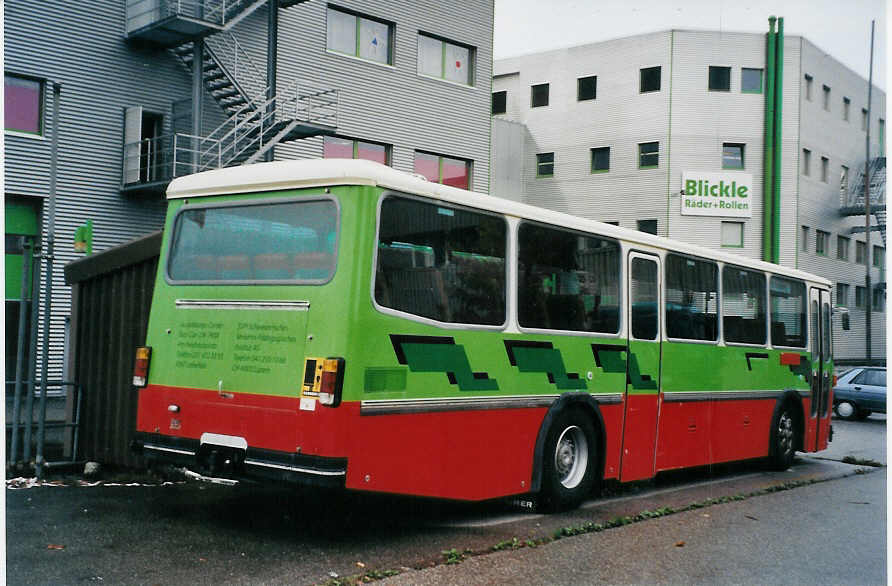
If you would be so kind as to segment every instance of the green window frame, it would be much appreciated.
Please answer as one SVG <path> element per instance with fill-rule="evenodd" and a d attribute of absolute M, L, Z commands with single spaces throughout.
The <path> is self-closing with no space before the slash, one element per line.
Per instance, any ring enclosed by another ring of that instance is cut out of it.
<path fill-rule="evenodd" d="M 744 248 L 744 223 L 733 221 L 721 221 L 721 248 Z"/>
<path fill-rule="evenodd" d="M 577 101 L 586 101 L 595 100 L 597 96 L 597 76 L 588 76 L 584 77 L 577 78 Z"/>
<path fill-rule="evenodd" d="M 757 68 L 741 68 L 741 93 L 758 94 L 763 94 L 763 69 Z"/>
<path fill-rule="evenodd" d="M 470 86 L 474 83 L 474 64 L 476 51 L 474 47 L 426 33 L 418 33 L 418 44 L 417 71 L 421 75 Z"/>
<path fill-rule="evenodd" d="M 340 8 L 328 6 L 326 28 L 326 47 L 328 51 L 353 57 L 367 61 L 392 66 L 393 52 L 394 25 L 390 22 Z M 386 39 L 379 39 L 386 31 Z"/>
<path fill-rule="evenodd" d="M 731 88 L 731 67 L 725 66 L 708 66 L 708 91 L 726 92 L 730 92 Z"/>
<path fill-rule="evenodd" d="M 653 67 L 640 68 L 640 93 L 660 92 L 661 88 L 661 66 L 657 66 Z"/>
<path fill-rule="evenodd" d="M 550 152 L 546 153 L 540 153 L 536 155 L 536 177 L 538 178 L 553 177 L 554 173 L 554 152 Z"/>
<path fill-rule="evenodd" d="M 610 169 L 610 146 L 606 147 L 596 147 L 590 149 L 591 162 L 590 173 L 607 173 Z"/>
<path fill-rule="evenodd" d="M 549 83 L 543 83 L 541 84 L 535 84 L 531 85 L 531 108 L 541 107 L 549 106 L 549 96 L 550 90 Z"/>
<path fill-rule="evenodd" d="M 638 165 L 639 169 L 650 169 L 659 167 L 659 141 L 653 142 L 638 143 Z"/>
<path fill-rule="evenodd" d="M 722 169 L 732 169 L 741 170 L 745 168 L 745 144 L 741 143 L 723 143 L 722 154 Z"/>

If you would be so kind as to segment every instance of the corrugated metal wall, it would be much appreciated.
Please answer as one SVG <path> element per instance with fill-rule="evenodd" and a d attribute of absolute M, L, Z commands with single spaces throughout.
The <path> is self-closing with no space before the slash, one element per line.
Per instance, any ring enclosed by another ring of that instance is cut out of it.
<path fill-rule="evenodd" d="M 134 349 L 144 344 L 162 237 L 159 232 L 65 266 L 66 282 L 72 285 L 72 313 L 70 367 L 76 381 L 80 383 L 84 392 L 78 450 L 81 458 L 120 466 L 139 466 L 143 462 L 128 451 L 135 429 L 138 395 L 132 384 Z"/>

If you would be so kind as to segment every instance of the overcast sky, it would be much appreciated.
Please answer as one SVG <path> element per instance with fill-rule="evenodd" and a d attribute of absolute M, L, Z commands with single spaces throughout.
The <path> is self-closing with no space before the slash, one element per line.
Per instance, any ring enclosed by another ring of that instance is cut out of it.
<path fill-rule="evenodd" d="M 768 16 L 784 17 L 785 35 L 801 35 L 864 77 L 869 77 L 870 20 L 876 20 L 874 59 L 874 83 L 880 88 L 886 88 L 886 0 L 548 0 L 495 0 L 494 55 L 496 59 L 667 29 L 699 29 L 736 32 L 768 32 Z"/>

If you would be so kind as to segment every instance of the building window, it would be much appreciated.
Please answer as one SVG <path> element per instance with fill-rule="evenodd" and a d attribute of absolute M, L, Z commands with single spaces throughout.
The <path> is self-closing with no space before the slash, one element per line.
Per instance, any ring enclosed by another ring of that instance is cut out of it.
<path fill-rule="evenodd" d="M 467 85 L 473 85 L 473 74 L 474 48 L 424 34 L 419 33 L 418 40 L 418 74 L 433 77 Z"/>
<path fill-rule="evenodd" d="M 331 136 L 326 136 L 323 140 L 323 158 L 337 158 L 360 159 L 374 161 L 386 165 L 390 165 L 390 146 L 382 144 Z"/>
<path fill-rule="evenodd" d="M 753 93 L 762 94 L 762 69 L 746 68 L 742 68 L 741 73 L 741 93 Z"/>
<path fill-rule="evenodd" d="M 862 116 L 861 129 L 862 131 L 866 131 L 868 126 L 868 113 L 867 109 L 862 108 Z"/>
<path fill-rule="evenodd" d="M 415 151 L 414 172 L 422 175 L 430 181 L 464 189 L 471 189 L 471 161 L 418 151 Z"/>
<path fill-rule="evenodd" d="M 810 176 L 810 164 L 811 150 L 803 148 L 802 151 L 802 175 L 806 176 Z"/>
<path fill-rule="evenodd" d="M 837 241 L 837 259 L 847 261 L 849 260 L 849 254 L 850 238 L 842 236 L 838 236 Z"/>
<path fill-rule="evenodd" d="M 862 286 L 855 286 L 855 304 L 856 308 L 861 309 L 866 309 L 866 288 Z"/>
<path fill-rule="evenodd" d="M 840 175 L 840 199 L 841 205 L 845 205 L 846 200 L 847 200 L 849 176 L 849 169 L 846 165 L 842 165 Z"/>
<path fill-rule="evenodd" d="M 816 230 L 816 246 L 815 250 L 817 255 L 826 256 L 829 249 L 830 234 L 827 232 L 819 230 Z"/>
<path fill-rule="evenodd" d="M 829 160 L 827 157 L 821 156 L 821 181 L 825 183 L 829 182 Z"/>
<path fill-rule="evenodd" d="M 872 263 L 874 267 L 880 268 L 884 268 L 885 264 L 885 250 L 883 247 L 875 245 L 873 249 Z"/>
<path fill-rule="evenodd" d="M 855 262 L 859 264 L 866 265 L 867 261 L 866 257 L 867 255 L 867 247 L 865 242 L 860 241 L 856 241 L 856 257 Z"/>
<path fill-rule="evenodd" d="M 800 246 L 802 251 L 808 251 L 809 233 L 809 226 L 801 226 L 801 242 Z"/>
<path fill-rule="evenodd" d="M 492 114 L 495 115 L 502 114 L 506 113 L 507 105 L 507 91 L 498 91 L 492 93 Z"/>
<path fill-rule="evenodd" d="M 849 285 L 844 283 L 837 283 L 836 292 L 836 306 L 841 307 L 847 307 L 849 302 Z"/>
<path fill-rule="evenodd" d="M 708 66 L 708 89 L 711 91 L 730 91 L 731 67 L 715 66 Z"/>
<path fill-rule="evenodd" d="M 610 147 L 599 147 L 591 149 L 591 173 L 600 173 L 609 171 L 610 167 Z"/>
<path fill-rule="evenodd" d="M 655 67 L 644 68 L 640 69 L 640 93 L 660 91 L 661 87 L 661 69 L 660 65 Z"/>
<path fill-rule="evenodd" d="M 830 111 L 830 102 L 831 88 L 826 85 L 822 85 L 823 95 L 823 102 L 822 106 L 825 111 Z"/>
<path fill-rule="evenodd" d="M 541 153 L 536 155 L 537 166 L 536 173 L 536 177 L 552 177 L 554 173 L 554 155 L 553 151 L 548 153 Z"/>
<path fill-rule="evenodd" d="M 593 100 L 596 99 L 597 80 L 597 76 L 589 76 L 585 77 L 577 78 L 577 101 Z"/>
<path fill-rule="evenodd" d="M 547 83 L 532 85 L 531 88 L 531 107 L 541 107 L 549 105 L 549 84 Z"/>
<path fill-rule="evenodd" d="M 722 160 L 722 169 L 744 169 L 744 155 L 745 145 L 738 143 L 723 143 Z"/>
<path fill-rule="evenodd" d="M 639 143 L 638 147 L 639 153 L 639 168 L 643 169 L 650 168 L 654 168 L 658 167 L 659 161 L 659 142 L 648 142 L 646 143 Z"/>
<path fill-rule="evenodd" d="M 740 222 L 723 221 L 721 224 L 721 247 L 742 248 L 744 244 L 743 238 L 744 232 L 743 233 L 744 224 Z"/>
<path fill-rule="evenodd" d="M 885 291 L 879 287 L 875 287 L 873 290 L 872 305 L 872 309 L 877 312 L 884 312 L 885 306 Z"/>
<path fill-rule="evenodd" d="M 658 220 L 654 219 L 647 219 L 643 220 L 637 220 L 637 230 L 646 233 L 650 234 L 657 235 L 658 224 Z"/>
<path fill-rule="evenodd" d="M 805 84 L 805 94 L 806 100 L 810 101 L 812 100 L 813 84 L 813 77 L 809 74 L 804 74 Z"/>
<path fill-rule="evenodd" d="M 333 51 L 375 62 L 385 64 L 391 64 L 391 42 L 393 25 L 383 21 L 329 7 L 327 22 L 327 48 Z"/>
<path fill-rule="evenodd" d="M 845 121 L 849 121 L 850 117 L 850 110 L 851 100 L 847 97 L 843 97 L 843 112 L 842 119 Z"/>
<path fill-rule="evenodd" d="M 37 135 L 41 135 L 43 131 L 42 123 L 43 83 L 38 80 L 5 74 L 4 95 L 4 129 L 10 131 L 14 131 Z"/>

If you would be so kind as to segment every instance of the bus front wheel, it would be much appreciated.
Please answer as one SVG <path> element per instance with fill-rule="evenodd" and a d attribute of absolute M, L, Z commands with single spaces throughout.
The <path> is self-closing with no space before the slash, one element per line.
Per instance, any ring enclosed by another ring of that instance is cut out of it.
<path fill-rule="evenodd" d="M 558 416 L 549 429 L 543 454 L 543 481 L 542 492 L 544 508 L 551 511 L 565 510 L 577 507 L 591 492 L 595 482 L 598 452 L 596 448 L 595 431 L 591 419 L 579 410 L 567 410 Z"/>

